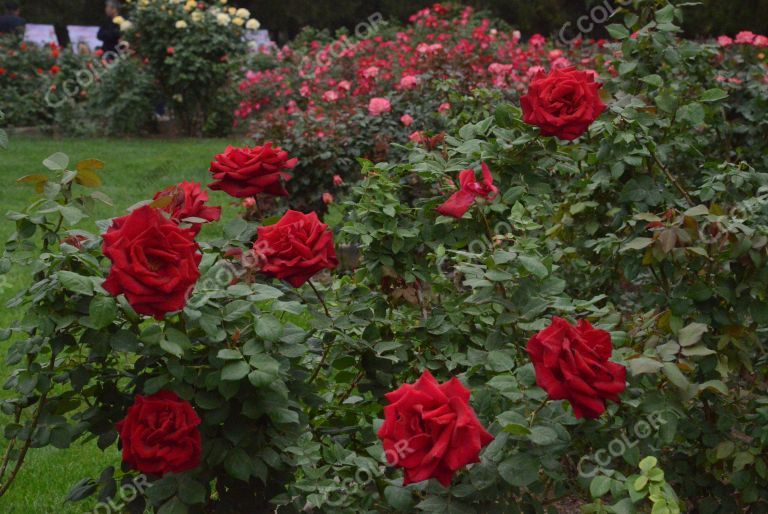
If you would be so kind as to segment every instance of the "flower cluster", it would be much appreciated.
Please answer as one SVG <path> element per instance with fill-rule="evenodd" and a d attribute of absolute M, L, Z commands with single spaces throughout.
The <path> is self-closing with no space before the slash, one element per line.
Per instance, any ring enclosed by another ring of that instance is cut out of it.
<path fill-rule="evenodd" d="M 524 44 L 518 31 L 503 31 L 468 7 L 436 4 L 412 16 L 409 25 L 399 30 L 390 30 L 372 23 L 365 38 L 342 36 L 331 42 L 310 41 L 304 46 L 282 48 L 269 55 L 273 65 L 246 72 L 239 86 L 242 99 L 235 113 L 237 119 L 246 124 L 256 140 L 279 139 L 282 146 L 300 159 L 298 179 L 292 186 L 294 196 L 309 191 L 316 192 L 315 202 L 331 187 L 331 177 L 337 174 L 353 180 L 350 163 L 360 156 L 375 161 L 397 158 L 398 149 L 391 144 L 435 137 L 444 127 L 453 109 L 451 93 L 461 93 L 488 87 L 505 98 L 512 99 L 523 93 L 540 72 L 576 66 L 585 70 L 612 70 L 613 58 L 594 60 L 600 49 L 597 45 L 576 45 L 564 50 L 548 50 L 543 37 L 537 35 Z"/>
<path fill-rule="evenodd" d="M 179 30 L 193 29 L 197 26 L 201 27 L 207 23 L 213 24 L 223 27 L 232 26 L 236 28 L 244 28 L 248 30 L 258 30 L 260 22 L 251 16 L 250 10 L 244 8 L 226 7 L 226 2 L 215 2 L 211 5 L 199 0 L 144 0 L 140 0 L 136 5 L 138 12 L 156 9 L 172 19 L 174 27 Z M 119 25 L 124 32 L 133 29 L 133 23 L 121 16 L 112 19 L 114 23 Z"/>

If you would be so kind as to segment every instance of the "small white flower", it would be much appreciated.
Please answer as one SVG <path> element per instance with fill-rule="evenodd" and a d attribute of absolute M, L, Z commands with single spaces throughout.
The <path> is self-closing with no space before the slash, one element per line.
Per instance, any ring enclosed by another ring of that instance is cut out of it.
<path fill-rule="evenodd" d="M 124 32 L 126 32 L 132 29 L 133 27 L 133 23 L 127 20 L 120 24 L 120 30 Z"/>
<path fill-rule="evenodd" d="M 221 13 L 217 15 L 216 19 L 218 24 L 224 26 L 228 25 L 230 23 L 231 19 L 229 15 L 224 13 Z"/>
<path fill-rule="evenodd" d="M 250 18 L 250 13 L 249 9 L 241 8 L 236 11 L 236 16 L 242 18 L 246 19 Z"/>
<path fill-rule="evenodd" d="M 188 25 L 186 21 L 184 20 L 178 20 L 175 25 L 176 28 L 179 29 L 184 29 L 188 27 Z"/>
<path fill-rule="evenodd" d="M 260 22 L 254 18 L 252 18 L 247 22 L 246 27 L 249 30 L 258 30 L 260 27 Z"/>

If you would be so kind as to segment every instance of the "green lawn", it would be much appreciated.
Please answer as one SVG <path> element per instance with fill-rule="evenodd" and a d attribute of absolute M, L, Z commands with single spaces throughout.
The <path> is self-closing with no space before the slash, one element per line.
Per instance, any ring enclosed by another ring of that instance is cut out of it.
<path fill-rule="evenodd" d="M 33 187 L 28 184 L 17 184 L 15 179 L 24 175 L 47 172 L 41 162 L 56 151 L 69 154 L 72 163 L 91 158 L 100 159 L 107 164 L 100 174 L 104 182 L 103 192 L 112 198 L 115 207 L 101 205 L 91 218 L 83 222 L 85 230 L 95 230 L 94 221 L 122 215 L 127 207 L 152 196 L 158 190 L 184 180 L 192 180 L 206 184 L 210 182 L 208 167 L 212 156 L 221 151 L 229 144 L 240 143 L 235 140 L 158 140 L 64 139 L 12 138 L 9 151 L 0 151 L 0 203 L 2 214 L 10 210 L 22 210 L 35 196 Z M 98 476 L 102 468 L 119 462 L 119 455 L 115 448 L 105 454 L 92 443 L 77 444 L 68 450 L 50 448 L 31 450 L 21 471 L 8 493 L 0 499 L 0 514 L 62 514 L 87 512 L 94 504 L 62 504 L 62 500 L 71 486 L 82 478 Z M 0 279 L 0 326 L 6 326 L 18 314 L 3 307 L 5 302 L 26 279 L 24 273 L 18 271 Z M 221 193 L 211 192 L 211 204 L 225 206 L 224 218 L 231 219 L 234 213 L 231 198 Z M 4 242 L 13 231 L 13 224 L 2 216 L 0 220 L 0 239 Z M 0 347 L 0 383 L 4 382 L 9 370 L 4 364 L 5 342 Z M 211 235 L 219 228 L 211 226 L 205 229 L 202 236 Z M 4 448 L 6 442 L 0 435 L 0 449 Z M 0 425 L 8 420 L 0 413 Z M 9 394 L 0 390 L 0 396 Z"/>

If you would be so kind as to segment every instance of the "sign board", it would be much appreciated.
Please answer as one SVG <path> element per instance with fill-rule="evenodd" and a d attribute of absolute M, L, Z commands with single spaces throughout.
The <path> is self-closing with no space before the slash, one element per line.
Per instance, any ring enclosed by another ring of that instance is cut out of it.
<path fill-rule="evenodd" d="M 27 23 L 25 31 L 24 40 L 27 42 L 39 45 L 46 45 L 52 42 L 57 43 L 57 39 L 54 27 L 53 25 L 33 24 Z"/>
<path fill-rule="evenodd" d="M 97 39 L 97 34 L 99 30 L 99 27 L 93 26 L 83 26 L 71 25 L 67 27 L 73 51 L 77 53 L 93 52 L 102 45 L 101 41 Z"/>
<path fill-rule="evenodd" d="M 251 50 L 254 51 L 259 51 L 264 47 L 268 47 L 274 45 L 270 38 L 268 30 L 261 29 L 255 31 L 251 30 L 245 32 L 245 38 L 248 43 Z"/>

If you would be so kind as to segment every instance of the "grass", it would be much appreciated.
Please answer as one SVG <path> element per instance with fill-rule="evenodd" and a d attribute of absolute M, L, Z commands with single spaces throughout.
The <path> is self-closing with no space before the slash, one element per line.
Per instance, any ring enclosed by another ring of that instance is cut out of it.
<path fill-rule="evenodd" d="M 92 215 L 82 223 L 82 229 L 96 231 L 95 221 L 123 215 L 128 206 L 151 197 L 156 191 L 184 180 L 209 183 L 210 177 L 207 171 L 211 157 L 236 141 L 215 139 L 197 140 L 158 140 L 64 139 L 12 138 L 9 150 L 0 153 L 0 203 L 3 211 L 22 210 L 36 195 L 31 185 L 16 183 L 15 179 L 27 174 L 47 173 L 41 162 L 52 153 L 63 152 L 70 156 L 70 167 L 80 160 L 94 158 L 104 161 L 107 165 L 99 172 L 105 185 L 101 190 L 112 199 L 114 206 L 100 205 Z M 85 477 L 97 477 L 105 466 L 119 464 L 119 455 L 115 447 L 103 452 L 93 442 L 75 444 L 68 450 L 59 450 L 52 447 L 30 450 L 24 465 L 11 488 L 0 500 L 0 512 L 7 514 L 59 514 L 82 513 L 93 509 L 93 503 L 63 504 L 63 500 L 72 485 Z M 22 271 L 18 270 L 0 278 L 0 306 L 28 279 Z M 224 219 L 232 219 L 235 207 L 231 205 L 232 199 L 221 193 L 211 192 L 211 204 L 224 206 Z M 0 223 L 0 240 L 5 241 L 14 230 L 13 222 L 1 218 Z M 19 313 L 0 307 L 0 326 L 7 326 Z M 0 358 L 0 384 L 11 371 Z M 219 227 L 206 227 L 201 237 L 211 236 Z M 4 355 L 8 343 L 1 343 L 0 354 Z M 0 413 L 0 426 L 9 419 Z M 0 397 L 9 397 L 9 392 L 0 390 Z M 5 440 L 0 437 L 0 448 L 4 448 Z"/>

